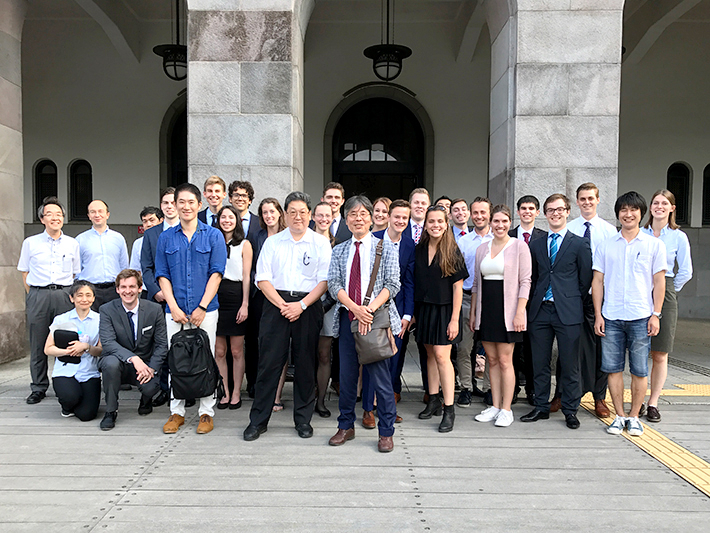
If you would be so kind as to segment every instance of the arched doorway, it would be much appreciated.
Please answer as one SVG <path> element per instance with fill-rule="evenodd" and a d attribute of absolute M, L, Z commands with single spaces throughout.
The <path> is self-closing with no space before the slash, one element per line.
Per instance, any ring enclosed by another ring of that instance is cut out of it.
<path fill-rule="evenodd" d="M 187 124 L 186 95 L 184 91 L 168 108 L 163 118 L 160 131 L 160 189 L 170 186 L 174 187 L 188 181 L 187 148 Z"/>
<path fill-rule="evenodd" d="M 343 184 L 348 197 L 354 194 L 364 194 L 373 199 L 385 195 L 392 199 L 407 198 L 414 188 L 425 186 L 425 142 L 424 133 L 417 117 L 408 107 L 393 99 L 381 97 L 363 99 L 346 110 L 338 121 L 332 137 L 332 180 Z"/>

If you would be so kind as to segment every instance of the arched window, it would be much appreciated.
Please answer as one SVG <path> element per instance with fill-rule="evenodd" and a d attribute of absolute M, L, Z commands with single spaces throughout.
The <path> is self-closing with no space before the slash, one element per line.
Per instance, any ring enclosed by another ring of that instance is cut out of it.
<path fill-rule="evenodd" d="M 676 199 L 676 220 L 678 224 L 686 225 L 689 224 L 690 212 L 691 171 L 689 166 L 683 163 L 677 162 L 669 167 L 667 173 L 667 189 L 673 193 Z"/>
<path fill-rule="evenodd" d="M 710 164 L 704 168 L 703 176 L 702 217 L 702 225 L 710 225 Z"/>
<path fill-rule="evenodd" d="M 57 179 L 57 167 L 55 163 L 48 159 L 44 159 L 37 162 L 34 169 L 34 219 L 38 220 L 37 210 L 47 196 L 57 196 L 58 192 Z"/>
<path fill-rule="evenodd" d="M 91 166 L 86 160 L 76 160 L 70 165 L 69 172 L 69 200 L 70 220 L 86 220 L 88 217 L 88 205 L 92 199 L 92 171 Z"/>

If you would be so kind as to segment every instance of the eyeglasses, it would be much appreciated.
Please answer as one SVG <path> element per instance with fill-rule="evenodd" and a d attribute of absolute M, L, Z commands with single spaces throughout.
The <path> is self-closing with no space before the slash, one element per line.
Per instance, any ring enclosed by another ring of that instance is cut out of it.
<path fill-rule="evenodd" d="M 244 199 L 248 199 L 249 197 L 249 195 L 248 194 L 240 193 L 233 193 L 232 196 L 234 198 Z"/>
<path fill-rule="evenodd" d="M 560 207 L 556 208 L 547 208 L 545 211 L 546 215 L 552 215 L 556 213 L 559 214 L 563 214 L 567 211 L 567 207 Z"/>

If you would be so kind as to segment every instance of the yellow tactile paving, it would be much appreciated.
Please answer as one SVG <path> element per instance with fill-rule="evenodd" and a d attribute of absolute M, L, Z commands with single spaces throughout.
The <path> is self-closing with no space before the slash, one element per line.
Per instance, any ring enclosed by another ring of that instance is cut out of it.
<path fill-rule="evenodd" d="M 638 437 L 633 437 L 624 432 L 623 436 L 684 479 L 710 497 L 710 464 L 647 425 L 643 423 L 644 429 L 644 434 Z M 710 396 L 710 385 L 673 385 L 680 388 L 679 390 L 669 390 L 676 396 Z M 586 394 L 580 405 L 590 412 L 595 413 L 592 394 Z M 611 412 L 611 417 L 600 419 L 609 426 L 616 415 L 610 400 L 606 400 Z M 625 393 L 625 400 L 630 402 L 630 393 L 627 389 Z M 664 390 L 662 396 L 668 392 Z"/>

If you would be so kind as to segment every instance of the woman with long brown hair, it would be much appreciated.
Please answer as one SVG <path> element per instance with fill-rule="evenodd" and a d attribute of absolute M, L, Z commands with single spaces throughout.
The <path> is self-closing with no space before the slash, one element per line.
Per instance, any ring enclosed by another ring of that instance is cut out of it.
<path fill-rule="evenodd" d="M 451 345 L 460 341 L 462 330 L 461 310 L 463 297 L 463 281 L 469 275 L 462 255 L 449 228 L 446 209 L 442 206 L 432 206 L 427 209 L 422 237 L 415 250 L 415 309 L 412 323 L 416 323 L 415 339 L 425 345 L 427 356 L 429 403 L 419 415 L 419 419 L 428 419 L 441 413 L 443 399 L 443 417 L 439 427 L 440 432 L 452 431 L 454 424 L 454 371 L 451 359 Z M 442 395 L 438 393 L 441 384 Z"/>
<path fill-rule="evenodd" d="M 653 362 L 651 373 L 650 395 L 646 412 L 646 417 L 649 422 L 657 422 L 662 419 L 658 408 L 658 401 L 667 376 L 668 355 L 673 349 L 678 313 L 677 294 L 692 277 L 693 272 L 690 247 L 687 235 L 682 231 L 676 221 L 676 201 L 673 193 L 665 189 L 660 189 L 653 194 L 647 220 L 642 230 L 658 238 L 665 244 L 667 256 L 666 285 L 665 295 L 660 320 L 660 329 L 658 335 L 651 337 L 651 355 Z M 676 263 L 678 268 L 674 275 Z"/>

